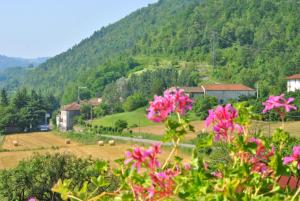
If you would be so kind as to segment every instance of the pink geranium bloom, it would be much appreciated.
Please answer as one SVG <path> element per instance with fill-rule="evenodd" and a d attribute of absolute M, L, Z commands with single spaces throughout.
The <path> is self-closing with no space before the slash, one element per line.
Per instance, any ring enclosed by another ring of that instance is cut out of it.
<path fill-rule="evenodd" d="M 210 174 L 219 179 L 223 178 L 223 174 L 222 173 L 218 171 L 215 171 Z"/>
<path fill-rule="evenodd" d="M 135 148 L 134 148 L 132 152 L 128 151 L 127 151 L 125 155 L 126 159 L 124 163 L 127 164 L 131 162 L 133 162 L 132 167 L 135 168 L 133 167 L 137 168 L 137 169 L 139 172 L 142 164 L 146 159 L 147 155 L 143 149 L 138 147 L 137 147 Z"/>
<path fill-rule="evenodd" d="M 286 165 L 291 163 L 295 161 L 297 162 L 297 167 L 300 171 L 300 146 L 294 146 L 293 148 L 293 152 L 291 156 L 284 157 L 283 161 L 284 165 Z"/>
<path fill-rule="evenodd" d="M 160 96 L 155 96 L 154 99 L 154 101 L 150 102 L 150 106 L 148 110 L 148 113 L 147 118 L 155 122 L 160 122 L 165 120 L 171 113 L 174 109 L 174 105 L 172 99 L 170 99 Z"/>
<path fill-rule="evenodd" d="M 292 97 L 287 99 L 284 96 L 284 94 L 279 95 L 281 96 L 270 96 L 268 100 L 267 101 L 262 103 L 265 107 L 263 111 L 263 113 L 265 113 L 271 110 L 276 109 L 282 109 L 286 112 L 290 112 L 292 110 L 297 110 L 296 106 L 295 106 L 291 104 L 294 100 Z"/>
<path fill-rule="evenodd" d="M 124 163 L 127 164 L 132 163 L 132 168 L 137 168 L 138 173 L 143 164 L 152 170 L 160 167 L 160 164 L 157 158 L 159 156 L 157 155 L 161 153 L 161 145 L 157 143 L 155 144 L 153 144 L 149 149 L 145 150 L 143 148 L 137 147 L 132 150 L 133 151 L 127 151 L 125 154 L 126 159 L 125 159 Z"/>
<path fill-rule="evenodd" d="M 214 125 L 213 128 L 214 133 L 216 134 L 215 138 L 218 142 L 221 138 L 225 139 L 229 139 L 228 138 L 229 133 L 231 133 L 235 130 L 239 133 L 241 133 L 243 129 L 242 128 L 239 124 L 234 123 L 234 120 L 237 118 L 238 114 L 236 109 L 231 106 L 231 104 L 228 104 L 224 107 L 219 105 L 215 110 L 209 110 L 209 114 L 205 121 L 205 126 L 208 127 L 212 124 Z"/>
<path fill-rule="evenodd" d="M 152 121 L 157 122 L 165 121 L 172 112 L 177 112 L 182 115 L 184 115 L 187 111 L 192 109 L 192 105 L 193 101 L 190 99 L 188 95 L 184 93 L 184 90 L 175 88 L 172 88 L 165 91 L 163 96 L 156 96 L 154 97 L 154 101 L 150 102 L 150 106 L 147 111 L 148 111 L 148 113 L 147 118 Z"/>

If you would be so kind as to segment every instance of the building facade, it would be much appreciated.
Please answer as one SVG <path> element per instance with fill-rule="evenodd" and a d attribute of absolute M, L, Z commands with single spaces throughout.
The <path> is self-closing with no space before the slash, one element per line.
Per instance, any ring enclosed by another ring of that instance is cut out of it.
<path fill-rule="evenodd" d="M 92 106 L 90 107 L 94 107 L 100 104 L 102 100 L 99 98 L 95 98 L 87 101 L 80 101 L 80 104 L 76 102 L 74 102 L 68 105 L 66 105 L 60 110 L 60 114 L 56 116 L 56 124 L 61 131 L 65 131 L 72 130 L 74 125 L 74 117 L 80 115 L 80 108 L 82 104 L 88 104 Z M 92 109 L 91 111 L 91 117 L 92 115 Z"/>
<path fill-rule="evenodd" d="M 185 91 L 186 93 L 190 94 L 191 97 L 194 98 L 201 95 L 202 96 L 213 96 L 217 98 L 219 103 L 223 103 L 228 101 L 230 99 L 236 100 L 243 96 L 245 97 L 254 96 L 255 96 L 256 92 L 256 90 L 241 84 L 207 84 L 209 85 L 204 85 L 197 87 L 182 87 Z"/>
<path fill-rule="evenodd" d="M 300 90 L 300 74 L 297 74 L 287 77 L 287 92 L 294 92 L 298 90 Z"/>

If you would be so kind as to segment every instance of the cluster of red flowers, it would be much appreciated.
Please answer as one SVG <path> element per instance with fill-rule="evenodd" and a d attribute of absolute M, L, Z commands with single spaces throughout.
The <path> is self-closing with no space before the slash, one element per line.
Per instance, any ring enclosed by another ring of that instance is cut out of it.
<path fill-rule="evenodd" d="M 267 164 L 268 164 L 269 158 L 274 155 L 275 151 L 275 150 L 274 146 L 271 151 L 267 151 L 262 141 L 256 138 L 253 137 L 249 139 L 249 143 L 255 143 L 256 145 L 256 152 L 255 154 L 251 154 L 249 159 L 248 162 L 249 163 L 252 165 L 252 171 L 262 173 L 262 174 L 269 173 L 270 169 Z"/>
<path fill-rule="evenodd" d="M 163 171 L 159 171 L 160 165 L 158 161 L 157 157 L 161 152 L 160 148 L 160 144 L 153 144 L 149 149 L 145 149 L 138 147 L 133 150 L 126 153 L 126 157 L 125 164 L 132 163 L 132 167 L 137 169 L 138 172 L 140 172 L 141 167 L 144 167 L 149 173 L 151 181 L 149 185 L 146 186 L 133 184 L 133 188 L 134 190 L 135 196 L 142 198 L 142 200 L 149 200 L 147 201 L 157 200 L 172 195 L 175 187 L 175 183 L 174 178 L 180 174 L 179 168 L 174 169 L 168 169 Z"/>
<path fill-rule="evenodd" d="M 186 113 L 187 111 L 192 109 L 192 105 L 193 101 L 190 99 L 188 95 L 184 93 L 184 90 L 175 88 L 171 88 L 171 89 L 165 91 L 163 96 L 156 96 L 154 97 L 154 101 L 150 102 L 150 106 L 147 111 L 148 111 L 148 116 L 147 114 L 148 119 L 153 121 L 155 122 L 159 122 L 163 121 L 168 118 L 168 117 L 172 112 L 176 112 L 182 115 Z"/>
<path fill-rule="evenodd" d="M 220 105 L 214 110 L 209 110 L 209 114 L 206 120 L 205 121 L 205 126 L 208 127 L 212 124 L 214 125 L 213 130 L 216 135 L 215 136 L 215 140 L 217 141 L 221 139 L 228 139 L 230 133 L 234 132 L 235 130 L 239 133 L 243 132 L 243 128 L 238 124 L 234 123 L 234 120 L 238 117 L 238 113 L 236 109 L 231 106 L 231 104 L 228 104 L 224 107 Z"/>

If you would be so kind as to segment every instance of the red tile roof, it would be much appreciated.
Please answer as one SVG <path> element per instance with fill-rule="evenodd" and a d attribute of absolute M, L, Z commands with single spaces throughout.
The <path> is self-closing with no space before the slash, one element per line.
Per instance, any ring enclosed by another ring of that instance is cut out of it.
<path fill-rule="evenodd" d="M 207 85 L 203 85 L 203 87 L 204 87 L 206 91 L 255 91 L 255 90 L 251 88 L 241 84 L 209 84 Z"/>
<path fill-rule="evenodd" d="M 203 88 L 201 87 L 179 87 L 181 88 L 187 93 L 203 93 Z"/>
<path fill-rule="evenodd" d="M 80 110 L 80 105 L 76 102 L 72 102 L 74 103 L 71 103 L 67 105 L 65 105 L 62 109 L 62 111 L 73 111 Z"/>
<path fill-rule="evenodd" d="M 292 75 L 286 78 L 289 80 L 292 79 L 300 79 L 300 74 L 296 74 Z"/>

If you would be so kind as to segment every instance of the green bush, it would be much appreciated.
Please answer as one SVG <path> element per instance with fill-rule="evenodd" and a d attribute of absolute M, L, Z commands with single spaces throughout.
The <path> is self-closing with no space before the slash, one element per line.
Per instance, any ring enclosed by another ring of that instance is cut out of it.
<path fill-rule="evenodd" d="M 206 118 L 208 114 L 208 110 L 214 108 L 218 103 L 217 99 L 216 97 L 206 96 L 200 96 L 196 98 L 194 104 L 193 109 L 197 116 L 199 116 L 202 120 Z"/>
<path fill-rule="evenodd" d="M 123 103 L 123 107 L 125 111 L 132 111 L 138 108 L 145 106 L 147 104 L 147 100 L 142 95 L 138 93 L 136 93 L 132 95 L 128 97 L 127 97 L 126 101 Z"/>
<path fill-rule="evenodd" d="M 61 178 L 66 179 L 72 179 L 71 186 L 75 187 L 77 186 L 81 187 L 84 181 L 93 176 L 97 176 L 98 172 L 94 167 L 97 162 L 89 158 L 87 159 L 81 159 L 71 155 L 59 154 L 48 154 L 44 155 L 36 155 L 29 160 L 25 161 L 21 161 L 17 167 L 9 170 L 2 170 L 0 173 L 0 197 L 3 201 L 7 200 L 8 201 L 16 200 L 21 201 L 27 201 L 29 197 L 34 197 L 38 200 L 61 200 L 59 195 L 51 193 L 51 189 L 56 182 Z M 112 181 L 112 188 L 116 184 Z"/>
<path fill-rule="evenodd" d="M 119 119 L 119 121 L 118 119 L 115 123 L 115 128 L 118 130 L 116 131 L 121 131 L 121 132 L 128 127 L 128 125 L 127 121 Z"/>

